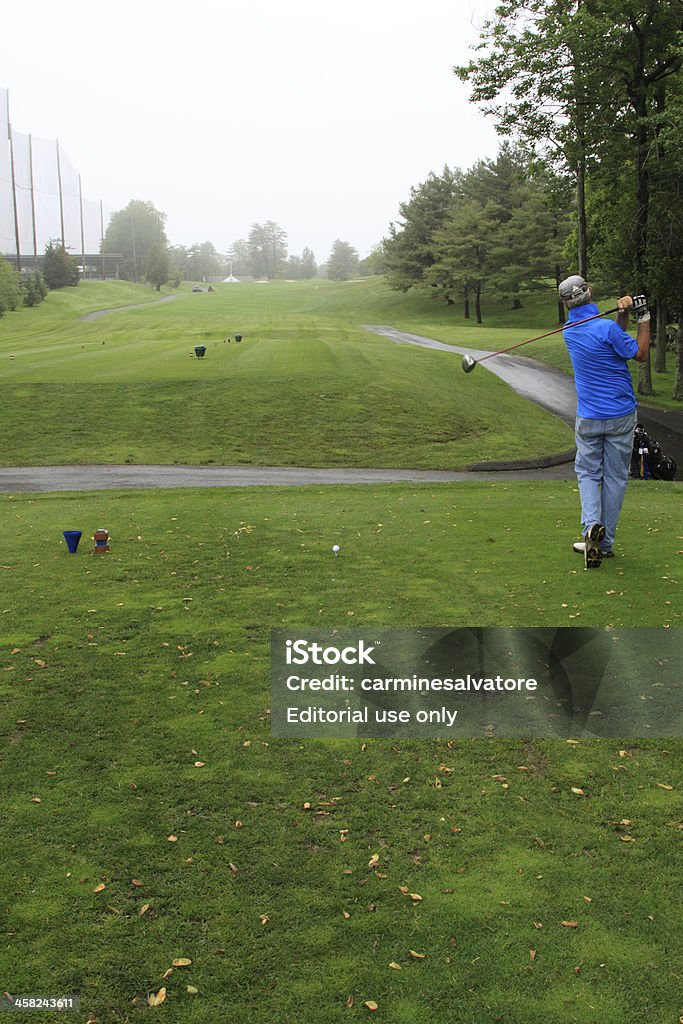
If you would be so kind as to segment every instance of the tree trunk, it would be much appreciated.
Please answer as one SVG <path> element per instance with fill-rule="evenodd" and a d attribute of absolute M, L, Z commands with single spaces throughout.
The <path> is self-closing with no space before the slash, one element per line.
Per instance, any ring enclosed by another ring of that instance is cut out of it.
<path fill-rule="evenodd" d="M 637 386 L 637 391 L 639 395 L 650 396 L 656 395 L 652 383 L 652 377 L 650 353 L 649 350 L 646 361 L 638 363 Z"/>
<path fill-rule="evenodd" d="M 465 287 L 464 292 L 464 319 L 470 319 L 470 310 L 469 289 Z"/>
<path fill-rule="evenodd" d="M 559 286 L 561 282 L 560 277 L 560 266 L 556 264 L 555 269 L 555 273 L 556 291 L 558 291 L 557 307 L 558 313 L 558 323 L 563 324 L 566 319 L 565 309 L 563 301 L 559 297 Z"/>
<path fill-rule="evenodd" d="M 481 283 L 478 282 L 476 286 L 475 297 L 476 324 L 482 324 L 481 305 Z"/>
<path fill-rule="evenodd" d="M 585 185 L 586 170 L 584 153 L 582 152 L 578 160 L 576 193 L 577 197 L 577 238 L 578 274 L 586 280 L 588 279 L 587 231 Z"/>
<path fill-rule="evenodd" d="M 663 297 L 657 300 L 656 323 L 656 332 L 655 336 L 656 340 L 655 357 L 655 372 L 660 373 L 666 373 L 666 353 L 667 345 L 666 326 L 667 316 L 666 301 Z"/>
<path fill-rule="evenodd" d="M 677 341 L 676 364 L 674 384 L 674 388 L 672 398 L 678 401 L 683 401 L 683 315 L 680 319 Z"/>

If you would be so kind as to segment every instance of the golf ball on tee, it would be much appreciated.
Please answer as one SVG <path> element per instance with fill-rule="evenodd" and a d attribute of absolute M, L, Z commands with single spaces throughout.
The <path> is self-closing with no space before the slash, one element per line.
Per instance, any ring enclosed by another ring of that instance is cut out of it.
<path fill-rule="evenodd" d="M 340 550 L 340 546 L 338 544 L 334 544 L 332 548 L 333 553 L 336 555 L 338 554 Z"/>

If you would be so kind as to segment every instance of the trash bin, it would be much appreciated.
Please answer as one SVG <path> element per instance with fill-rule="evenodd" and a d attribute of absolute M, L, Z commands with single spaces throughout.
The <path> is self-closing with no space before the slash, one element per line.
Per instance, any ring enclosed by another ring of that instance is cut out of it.
<path fill-rule="evenodd" d="M 235 342 L 239 344 L 241 341 L 243 336 L 240 334 L 236 334 L 234 335 L 235 339 Z"/>
<path fill-rule="evenodd" d="M 197 345 L 194 349 L 197 358 L 204 358 L 206 351 L 206 346 L 201 345 Z"/>

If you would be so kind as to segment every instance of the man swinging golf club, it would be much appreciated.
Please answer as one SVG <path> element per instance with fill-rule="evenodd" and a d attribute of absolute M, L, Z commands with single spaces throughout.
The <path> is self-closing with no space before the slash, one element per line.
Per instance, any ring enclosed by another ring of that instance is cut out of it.
<path fill-rule="evenodd" d="M 602 559 L 611 557 L 619 516 L 627 486 L 636 417 L 637 403 L 628 366 L 630 358 L 642 363 L 647 359 L 650 343 L 650 317 L 645 296 L 624 296 L 618 300 L 616 322 L 597 318 L 583 324 L 577 323 L 599 312 L 592 300 L 592 290 L 581 276 L 572 275 L 559 285 L 559 294 L 568 309 L 568 316 L 563 335 L 572 363 L 577 397 L 575 435 L 577 451 L 575 465 L 580 497 L 583 541 L 573 544 L 575 552 L 584 553 L 585 568 L 599 568 Z M 630 310 L 638 320 L 637 335 L 635 340 L 626 332 Z"/>

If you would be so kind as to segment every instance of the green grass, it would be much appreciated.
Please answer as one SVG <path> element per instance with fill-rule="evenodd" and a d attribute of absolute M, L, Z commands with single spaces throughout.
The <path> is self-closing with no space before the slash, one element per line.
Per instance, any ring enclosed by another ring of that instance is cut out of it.
<path fill-rule="evenodd" d="M 96 321 L 80 321 L 89 282 L 59 297 L 63 302 L 80 297 L 73 316 L 42 310 L 28 333 L 29 316 L 23 314 L 4 338 L 0 324 L 1 416 L 4 464 L 187 463 L 432 468 L 461 468 L 478 461 L 542 456 L 572 448 L 571 429 L 538 407 L 529 406 L 524 433 L 518 430 L 519 400 L 505 385 L 490 375 L 464 376 L 458 356 L 401 346 L 362 329 L 360 316 L 383 313 L 387 290 L 381 283 L 300 285 L 279 284 L 219 286 L 215 294 L 183 292 L 173 302 L 130 311 L 119 311 Z M 104 285 L 93 285 L 93 306 L 103 302 Z M 205 359 L 194 358 L 195 343 L 208 347 Z M 226 340 L 238 331 L 245 336 L 241 344 Z"/>
<path fill-rule="evenodd" d="M 379 1021 L 457 1024 L 665 1024 L 681 1014 L 675 845 L 680 829 L 681 741 L 286 741 L 270 735 L 269 644 L 271 628 L 363 626 L 647 626 L 679 630 L 680 484 L 629 483 L 614 559 L 588 574 L 569 546 L 578 533 L 578 495 L 572 478 L 564 482 L 140 491 L 0 496 L 0 992 L 82 995 L 81 1022 L 133 1022 L 152 1012 L 170 1022 L 245 1021 L 279 1024 L 365 1020 L 374 999 Z M 462 375 L 457 357 L 398 346 L 361 330 L 362 323 L 384 323 L 458 343 L 492 349 L 551 327 L 554 310 L 493 311 L 486 328 L 454 326 L 453 310 L 367 282 L 227 287 L 92 321 L 77 319 L 90 311 L 159 297 L 127 284 L 86 284 L 0 320 L 0 418 L 3 464 L 137 461 L 454 467 L 476 459 L 538 454 L 571 446 L 567 428 L 516 398 L 489 374 Z M 92 557 L 89 536 L 101 525 L 111 532 L 111 554 Z M 73 527 L 85 531 L 77 556 L 68 555 L 60 533 Z M 154 1011 L 147 999 L 164 985 L 168 998 Z M 187 355 L 199 341 L 209 348 L 203 362 Z M 193 961 L 163 977 L 179 956 Z M 243 332 L 241 347 L 222 339 Z"/>
<path fill-rule="evenodd" d="M 4 496 L 0 526 L 1 572 L 12 596 L 1 611 L 0 706 L 2 712 L 0 942 L 3 991 L 82 994 L 82 1020 L 136 1021 L 146 1009 L 148 996 L 165 985 L 168 999 L 158 1011 L 168 1021 L 247 1020 L 279 1023 L 366 1019 L 365 1000 L 379 1003 L 378 1020 L 545 1024 L 546 1020 L 612 1023 L 676 1020 L 680 983 L 672 962 L 680 936 L 672 855 L 678 826 L 681 741 L 633 741 L 283 741 L 269 735 L 269 634 L 272 627 L 359 625 L 681 625 L 676 589 L 678 487 L 635 483 L 629 490 L 616 559 L 587 574 L 569 548 L 577 514 L 573 485 L 479 483 L 465 485 L 215 490 Z M 548 542 L 521 567 L 519 554 L 528 507 L 533 507 Z M 87 535 L 102 524 L 111 531 L 111 554 L 93 557 Z M 74 557 L 59 539 L 63 528 L 83 528 L 85 538 Z M 163 978 L 177 956 L 193 962 Z M 402 885 L 423 898 L 417 903 L 399 892 Z"/>
<path fill-rule="evenodd" d="M 0 420 L 3 464 L 148 463 L 291 465 L 462 469 L 478 461 L 540 457 L 569 449 L 574 444 L 570 429 L 551 415 L 525 402 L 525 430 L 519 432 L 519 399 L 492 374 L 462 375 L 459 357 L 398 345 L 361 329 L 364 323 L 386 323 L 452 343 L 495 350 L 547 328 L 554 311 L 536 297 L 518 312 L 493 309 L 485 327 L 465 326 L 458 311 L 422 296 L 394 293 L 379 278 L 344 284 L 324 282 L 219 285 L 214 293 L 192 294 L 186 285 L 172 302 L 157 305 L 158 293 L 122 282 L 84 282 L 77 288 L 52 293 L 41 307 L 8 315 L 0 323 Z M 534 356 L 568 367 L 564 345 L 556 338 L 532 346 Z M 109 307 L 115 312 L 94 321 L 81 320 L 86 313 Z M 196 343 L 208 347 L 204 360 L 193 357 Z M 148 308 L 127 310 L 117 307 L 146 301 Z M 241 346 L 227 340 L 238 331 L 245 336 Z"/>

